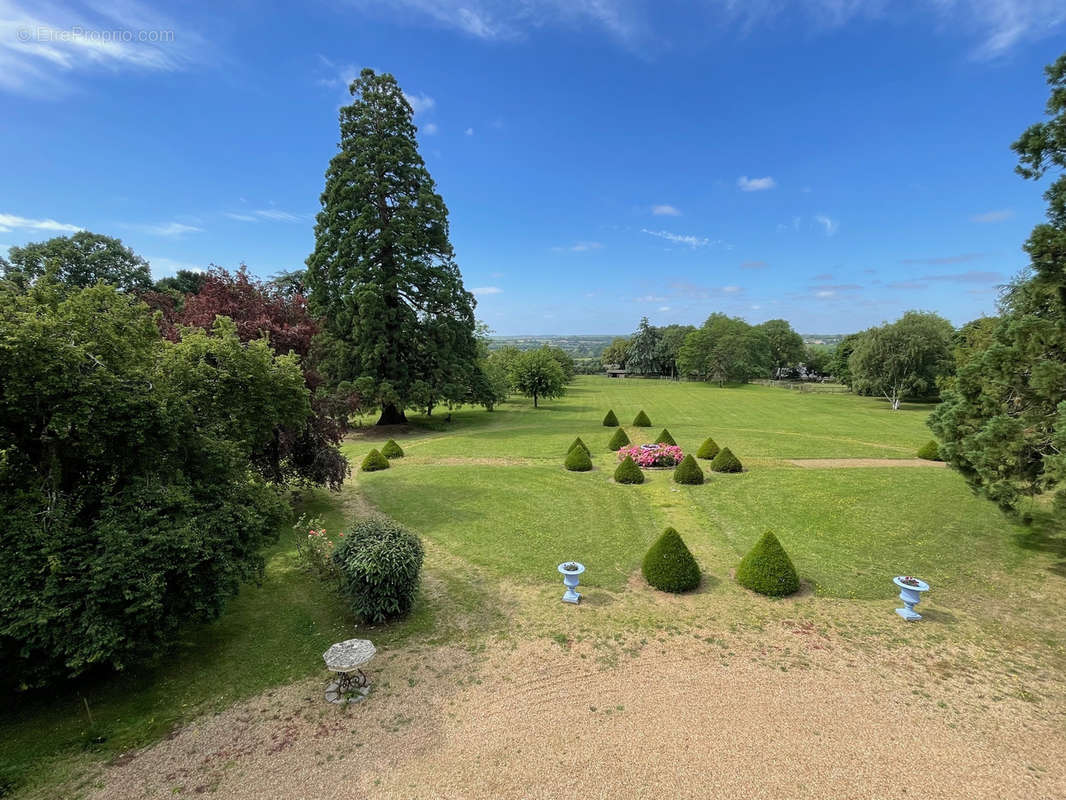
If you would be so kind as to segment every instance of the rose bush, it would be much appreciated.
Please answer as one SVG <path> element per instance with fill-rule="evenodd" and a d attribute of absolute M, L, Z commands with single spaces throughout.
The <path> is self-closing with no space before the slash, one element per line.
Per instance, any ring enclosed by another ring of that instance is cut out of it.
<path fill-rule="evenodd" d="M 627 447 L 623 447 L 618 450 L 618 458 L 621 462 L 627 457 L 631 457 L 640 468 L 661 467 L 674 467 L 685 457 L 681 448 L 676 445 L 660 445 L 654 448 L 633 445 Z"/>

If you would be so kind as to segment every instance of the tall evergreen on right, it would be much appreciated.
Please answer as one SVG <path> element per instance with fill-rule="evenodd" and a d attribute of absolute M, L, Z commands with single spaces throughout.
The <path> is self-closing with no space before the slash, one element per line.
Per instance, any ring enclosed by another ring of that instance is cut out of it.
<path fill-rule="evenodd" d="M 1047 221 L 1036 226 L 1024 246 L 1031 265 L 1007 287 L 1000 302 L 999 316 L 978 336 L 967 339 L 957 349 L 957 378 L 943 393 L 943 401 L 928 421 L 941 443 L 940 456 L 963 474 L 973 489 L 1008 511 L 1017 512 L 1024 497 L 1053 492 L 1055 515 L 1066 520 L 1066 53 L 1045 70 L 1052 93 L 1045 109 L 1050 119 L 1030 126 L 1012 146 L 1020 159 L 1016 171 L 1026 179 L 1038 180 L 1050 172 L 1058 176 L 1043 195 L 1048 202 Z"/>

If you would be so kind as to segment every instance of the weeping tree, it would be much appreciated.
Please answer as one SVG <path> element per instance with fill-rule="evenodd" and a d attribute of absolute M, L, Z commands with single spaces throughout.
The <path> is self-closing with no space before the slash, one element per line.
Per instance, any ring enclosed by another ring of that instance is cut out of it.
<path fill-rule="evenodd" d="M 315 249 L 307 260 L 306 282 L 312 312 L 321 317 L 325 336 L 324 363 L 334 381 L 352 383 L 362 397 L 371 398 L 381 406 L 380 425 L 406 422 L 404 409 L 462 402 L 479 383 L 473 295 L 464 289 L 449 239 L 448 211 L 418 151 L 412 109 L 393 76 L 365 69 L 349 88 L 355 100 L 340 110 L 340 150 L 330 162 L 315 228 Z"/>

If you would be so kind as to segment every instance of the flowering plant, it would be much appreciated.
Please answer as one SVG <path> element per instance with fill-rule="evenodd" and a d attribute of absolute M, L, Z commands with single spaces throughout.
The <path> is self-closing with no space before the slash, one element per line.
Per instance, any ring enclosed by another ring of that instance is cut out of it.
<path fill-rule="evenodd" d="M 900 576 L 900 582 L 909 586 L 915 586 L 915 587 L 920 585 L 920 581 L 912 576 Z"/>
<path fill-rule="evenodd" d="M 637 445 L 633 445 L 621 448 L 618 452 L 618 460 L 622 461 L 629 457 L 642 468 L 657 467 L 674 467 L 684 458 L 683 450 L 678 446 L 661 444 L 653 447 Z"/>
<path fill-rule="evenodd" d="M 322 579 L 337 578 L 339 574 L 333 559 L 334 542 L 328 537 L 323 520 L 317 517 L 309 519 L 302 515 L 292 527 L 300 534 L 307 530 L 306 539 L 298 535 L 297 542 L 297 549 L 298 557 L 305 569 L 316 574 Z"/>

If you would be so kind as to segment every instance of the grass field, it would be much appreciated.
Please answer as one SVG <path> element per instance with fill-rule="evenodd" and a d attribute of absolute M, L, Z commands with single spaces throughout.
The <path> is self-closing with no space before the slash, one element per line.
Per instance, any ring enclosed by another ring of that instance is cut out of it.
<path fill-rule="evenodd" d="M 646 547 L 669 524 L 679 529 L 708 578 L 680 613 L 758 626 L 761 615 L 797 613 L 789 602 L 756 598 L 730 581 L 730 571 L 764 529 L 775 529 L 814 599 L 801 613 L 849 619 L 865 632 L 866 606 L 876 607 L 876 633 L 981 646 L 987 654 L 1025 650 L 1053 673 L 1066 659 L 1059 617 L 1066 594 L 1066 541 L 1038 524 L 1026 528 L 1008 521 L 989 503 L 972 496 L 958 475 L 943 468 L 806 469 L 789 464 L 789 459 L 910 459 L 930 435 L 924 423 L 930 406 L 906 406 L 896 413 L 879 400 L 751 386 L 721 388 L 689 383 L 579 378 L 564 397 L 535 409 L 519 398 L 493 411 L 457 409 L 449 421 L 414 417 L 405 431 L 366 429 L 343 446 L 354 464 L 386 437 L 397 437 L 408 455 L 383 472 L 356 475 L 339 495 L 314 494 L 305 510 L 323 514 L 332 531 L 367 511 L 366 503 L 412 527 L 427 541 L 426 585 L 411 619 L 371 634 L 380 647 L 425 646 L 497 636 L 549 635 L 562 622 L 555 565 L 569 558 L 586 563 L 583 585 L 604 614 L 581 625 L 607 636 L 616 625 L 673 625 L 680 609 L 641 604 L 654 598 L 634 578 Z M 269 553 L 263 586 L 245 588 L 218 622 L 189 629 L 180 645 L 156 667 L 25 698 L 0 717 L 0 775 L 16 776 L 29 796 L 55 796 L 52 787 L 127 749 L 156 740 L 178 725 L 265 690 L 321 671 L 320 654 L 330 642 L 351 636 L 357 627 L 338 597 L 296 567 L 294 533 L 287 528 Z M 703 487 L 674 486 L 669 472 L 650 472 L 644 486 L 618 486 L 609 479 L 617 458 L 605 446 L 612 432 L 599 423 L 612 407 L 634 441 L 650 441 L 665 426 L 686 451 L 694 451 L 707 435 L 733 450 L 748 470 L 738 475 L 713 475 Z M 927 606 L 940 627 L 892 627 L 892 574 L 919 574 L 935 587 Z M 566 447 L 579 434 L 593 450 L 594 471 L 572 474 L 561 467 Z M 627 424 L 641 408 L 652 418 L 653 427 L 637 429 Z M 90 728 L 83 701 L 90 704 L 96 725 Z"/>

